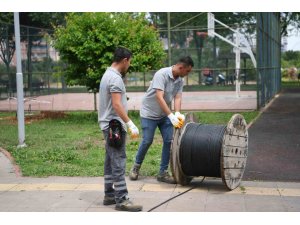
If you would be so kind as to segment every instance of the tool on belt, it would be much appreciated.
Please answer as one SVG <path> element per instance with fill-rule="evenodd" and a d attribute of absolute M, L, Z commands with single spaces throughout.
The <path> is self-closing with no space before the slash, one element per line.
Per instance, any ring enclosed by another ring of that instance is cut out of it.
<path fill-rule="evenodd" d="M 124 140 L 124 135 L 122 135 L 123 131 L 122 125 L 120 121 L 116 119 L 112 119 L 109 123 L 109 131 L 108 140 L 107 140 L 109 145 L 117 148 L 122 146 Z"/>

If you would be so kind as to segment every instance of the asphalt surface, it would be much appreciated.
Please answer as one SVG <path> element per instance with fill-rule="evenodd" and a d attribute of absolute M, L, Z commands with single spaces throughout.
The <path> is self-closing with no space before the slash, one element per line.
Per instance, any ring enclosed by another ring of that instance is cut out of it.
<path fill-rule="evenodd" d="M 249 143 L 247 164 L 243 180 L 285 181 L 300 181 L 300 86 L 299 88 L 287 89 L 283 90 L 271 103 L 265 110 L 254 124 L 249 128 Z"/>

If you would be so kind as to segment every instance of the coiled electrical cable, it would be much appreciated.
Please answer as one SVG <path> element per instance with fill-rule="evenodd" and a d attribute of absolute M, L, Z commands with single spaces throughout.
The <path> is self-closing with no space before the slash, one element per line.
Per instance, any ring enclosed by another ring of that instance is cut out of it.
<path fill-rule="evenodd" d="M 217 177 L 221 177 L 220 164 L 220 159 L 222 144 L 223 137 L 225 132 L 226 126 L 220 125 L 212 125 L 193 123 L 185 125 L 187 126 L 181 140 L 179 152 L 179 156 L 181 165 L 181 169 L 186 176 L 202 176 Z"/>

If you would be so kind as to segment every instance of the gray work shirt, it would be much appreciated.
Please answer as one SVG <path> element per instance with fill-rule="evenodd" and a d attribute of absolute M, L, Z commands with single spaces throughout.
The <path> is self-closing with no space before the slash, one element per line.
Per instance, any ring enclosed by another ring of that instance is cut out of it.
<path fill-rule="evenodd" d="M 172 67 L 163 68 L 156 72 L 150 85 L 144 97 L 143 96 L 142 104 L 140 112 L 140 116 L 143 118 L 158 120 L 166 116 L 166 115 L 161 108 L 157 100 L 156 95 L 156 90 L 158 89 L 164 91 L 164 95 L 163 97 L 168 106 L 171 108 L 171 103 L 177 93 L 182 93 L 183 85 L 183 80 L 180 76 L 175 80 L 172 73 Z"/>
<path fill-rule="evenodd" d="M 102 78 L 100 83 L 99 94 L 99 101 L 98 120 L 100 127 L 101 130 L 106 130 L 108 127 L 109 121 L 113 119 L 117 119 L 122 123 L 124 130 L 126 130 L 126 126 L 124 122 L 118 115 L 115 111 L 112 106 L 112 98 L 111 93 L 121 93 L 121 101 L 124 108 L 127 113 L 127 106 L 126 91 L 124 83 L 122 79 L 122 76 L 118 71 L 111 67 L 108 67 Z"/>

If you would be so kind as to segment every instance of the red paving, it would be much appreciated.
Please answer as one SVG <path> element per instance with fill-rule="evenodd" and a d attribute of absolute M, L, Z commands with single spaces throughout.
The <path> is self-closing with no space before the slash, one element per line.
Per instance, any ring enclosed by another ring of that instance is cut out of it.
<path fill-rule="evenodd" d="M 212 111 L 236 111 L 255 110 L 257 102 L 256 95 L 256 91 L 242 91 L 239 98 L 237 97 L 235 91 L 227 91 L 222 92 L 218 91 L 218 92 L 183 92 L 182 109 L 183 110 Z M 66 111 L 85 110 L 89 111 L 94 109 L 94 98 L 93 94 L 87 93 L 68 93 L 64 94 L 60 94 L 41 96 L 26 98 L 24 106 L 25 110 L 36 110 L 38 111 L 43 110 Z M 128 110 L 139 110 L 144 92 L 128 92 L 127 95 L 129 97 L 128 106 Z M 17 103 L 16 99 L 0 100 L 0 111 L 15 111 L 17 107 Z M 97 96 L 97 102 L 98 100 L 98 94 Z"/>

